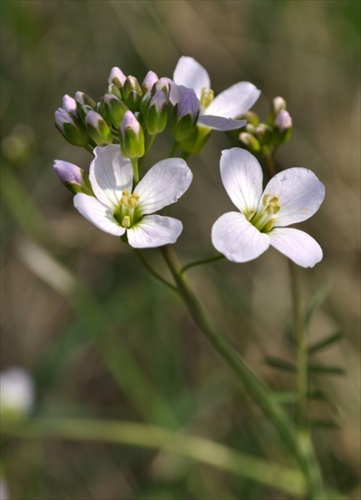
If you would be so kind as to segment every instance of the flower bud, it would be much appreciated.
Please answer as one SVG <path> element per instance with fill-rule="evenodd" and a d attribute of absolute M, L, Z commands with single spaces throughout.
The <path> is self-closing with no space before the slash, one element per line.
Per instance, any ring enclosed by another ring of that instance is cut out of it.
<path fill-rule="evenodd" d="M 66 94 L 66 95 L 63 96 L 62 103 L 62 108 L 69 113 L 71 113 L 77 116 L 77 105 L 75 99 Z"/>
<path fill-rule="evenodd" d="M 117 67 L 113 67 L 110 72 L 108 79 L 108 83 L 110 84 L 114 84 L 116 87 L 121 88 L 123 85 L 126 78 L 123 72 Z"/>
<path fill-rule="evenodd" d="M 120 134 L 119 136 L 122 154 L 126 157 L 131 158 L 139 158 L 143 156 L 145 152 L 145 145 L 143 129 L 132 112 L 128 110 L 125 114 L 120 126 Z"/>
<path fill-rule="evenodd" d="M 88 136 L 82 125 L 78 119 L 73 114 L 69 113 L 62 108 L 58 108 L 55 113 L 55 125 L 56 127 L 70 144 L 81 147 L 88 144 Z"/>
<path fill-rule="evenodd" d="M 277 128 L 282 132 L 292 127 L 292 119 L 288 111 L 284 109 L 283 108 L 277 115 L 274 122 L 274 126 Z"/>
<path fill-rule="evenodd" d="M 278 96 L 273 99 L 271 105 L 271 112 L 270 116 L 271 120 L 271 123 L 273 123 L 275 118 L 279 113 L 281 110 L 285 110 L 286 108 L 286 102 L 282 97 Z"/>
<path fill-rule="evenodd" d="M 158 81 L 158 77 L 156 73 L 152 71 L 148 71 L 144 79 L 141 87 L 144 93 L 145 92 L 151 92 L 152 89 L 154 84 Z"/>
<path fill-rule="evenodd" d="M 171 127 L 171 131 L 176 142 L 181 142 L 188 138 L 195 130 L 200 110 L 200 104 L 193 89 L 186 89 L 175 107 Z"/>
<path fill-rule="evenodd" d="M 89 136 L 97 145 L 104 145 L 109 144 L 113 142 L 113 137 L 111 132 L 106 122 L 100 114 L 94 111 L 89 111 L 86 116 L 85 121 L 86 128 Z"/>
<path fill-rule="evenodd" d="M 261 123 L 256 127 L 255 131 L 255 135 L 259 141 L 263 144 L 268 143 L 271 138 L 272 132 L 271 133 L 271 128 L 267 125 L 263 123 Z"/>
<path fill-rule="evenodd" d="M 89 179 L 87 173 L 82 169 L 71 163 L 59 160 L 55 160 L 53 167 L 59 179 L 62 183 L 68 189 L 74 194 L 81 192 L 89 195 L 93 195 L 93 193 Z"/>
<path fill-rule="evenodd" d="M 260 144 L 258 140 L 252 135 L 246 132 L 241 132 L 239 135 L 239 139 L 250 151 L 255 152 L 259 151 L 260 149 Z"/>
<path fill-rule="evenodd" d="M 166 95 L 168 97 L 169 97 L 170 91 L 170 82 L 168 78 L 166 77 L 162 77 L 156 82 L 153 88 L 152 92 L 155 93 L 159 91 L 163 91 Z"/>
<path fill-rule="evenodd" d="M 105 94 L 101 99 L 99 108 L 99 112 L 102 114 L 106 121 L 118 129 L 123 118 L 128 108 L 122 100 L 112 94 Z"/>
<path fill-rule="evenodd" d="M 145 123 L 147 128 L 147 132 L 151 135 L 154 135 L 163 132 L 166 126 L 168 117 L 168 99 L 163 91 L 159 91 L 150 99 L 148 110 L 146 116 Z"/>
<path fill-rule="evenodd" d="M 260 123 L 260 120 L 258 116 L 255 112 L 251 111 L 248 111 L 241 116 L 241 117 L 247 120 L 247 125 L 251 125 L 255 127 Z"/>
<path fill-rule="evenodd" d="M 125 103 L 131 111 L 137 111 L 140 101 L 142 94 L 142 90 L 137 79 L 132 76 L 128 76 L 124 82 L 122 90 L 122 95 Z"/>
<path fill-rule="evenodd" d="M 78 90 L 75 94 L 75 99 L 79 104 L 84 105 L 90 106 L 92 109 L 96 109 L 96 102 L 88 95 L 83 92 L 79 91 Z"/>
<path fill-rule="evenodd" d="M 122 97 L 121 90 L 114 84 L 109 84 L 107 88 L 107 94 L 112 94 L 116 96 L 120 99 L 122 99 Z"/>
<path fill-rule="evenodd" d="M 277 115 L 274 121 L 274 139 L 277 145 L 284 144 L 290 139 L 292 131 L 292 119 L 289 113 L 285 110 L 281 110 Z"/>

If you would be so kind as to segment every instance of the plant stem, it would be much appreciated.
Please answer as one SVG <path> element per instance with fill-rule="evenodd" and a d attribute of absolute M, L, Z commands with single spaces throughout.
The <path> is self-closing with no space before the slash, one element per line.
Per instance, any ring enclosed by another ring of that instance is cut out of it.
<path fill-rule="evenodd" d="M 175 292 L 178 293 L 178 289 L 173 285 L 166 280 L 153 269 L 149 264 L 142 254 L 140 250 L 133 248 L 134 251 L 140 260 L 143 265 L 152 276 L 165 285 L 170 288 Z"/>
<path fill-rule="evenodd" d="M 293 317 L 293 323 L 294 337 L 296 341 L 297 349 L 297 381 L 298 403 L 298 424 L 301 429 L 307 429 L 308 377 L 308 354 L 306 332 L 304 327 L 301 306 L 299 270 L 296 264 L 289 260 L 289 266 L 291 282 Z"/>
<path fill-rule="evenodd" d="M 210 321 L 190 287 L 182 272 L 182 268 L 171 246 L 167 245 L 161 248 L 163 256 L 173 276 L 181 296 L 195 322 L 225 361 L 239 377 L 250 394 L 275 426 L 286 444 L 297 459 L 308 483 L 308 500 L 320 500 L 324 498 L 317 463 L 308 442 L 300 442 L 296 428 L 284 410 L 272 397 L 271 393 L 263 383 L 251 370 L 227 340 Z"/>
<path fill-rule="evenodd" d="M 133 169 L 134 179 L 133 177 L 134 183 L 135 184 L 137 184 L 139 181 L 139 173 L 138 158 L 132 158 L 131 161 Z"/>
<path fill-rule="evenodd" d="M 83 419 L 68 419 L 40 419 L 24 423 L 3 424 L 2 432 L 7 435 L 29 439 L 56 439 L 80 441 L 97 441 L 156 449 L 176 454 L 195 461 L 213 466 L 285 492 L 293 495 L 302 496 L 306 490 L 306 483 L 298 470 L 290 469 L 253 456 L 237 452 L 223 445 L 204 438 L 190 435 L 183 432 L 173 431 L 156 426 L 120 421 Z"/>
<path fill-rule="evenodd" d="M 182 267 L 181 273 L 182 272 L 183 273 L 187 270 L 193 267 L 209 263 L 214 262 L 220 260 L 224 258 L 224 255 L 220 254 L 215 256 L 200 260 L 192 262 Z"/>

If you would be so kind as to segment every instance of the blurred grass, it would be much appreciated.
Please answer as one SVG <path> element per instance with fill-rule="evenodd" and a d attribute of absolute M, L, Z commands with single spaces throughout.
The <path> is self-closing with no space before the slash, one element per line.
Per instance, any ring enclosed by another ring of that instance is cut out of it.
<path fill-rule="evenodd" d="M 304 166 L 313 170 L 326 185 L 326 199 L 319 213 L 302 226 L 321 243 L 325 259 L 314 269 L 302 272 L 305 304 L 326 285 L 330 291 L 311 319 L 310 336 L 314 343 L 338 331 L 345 332 L 343 341 L 314 356 L 320 362 L 347 368 L 347 377 L 318 377 L 314 384 L 334 403 L 314 402 L 311 408 L 312 418 L 337 418 L 339 430 L 315 430 L 316 447 L 329 486 L 359 500 L 360 290 L 359 286 L 360 218 L 360 72 L 360 3 L 351 1 L 171 1 L 1 1 L 1 10 L 2 232 L 2 366 L 23 365 L 32 371 L 40 388 L 36 411 L 39 416 L 98 416 L 173 425 L 166 416 L 197 434 L 228 444 L 240 451 L 281 463 L 287 460 L 274 432 L 257 408 L 245 396 L 187 316 L 177 298 L 146 274 L 135 255 L 115 238 L 99 232 L 74 211 L 70 194 L 60 185 L 51 168 L 54 157 L 87 167 L 91 155 L 66 144 L 53 126 L 53 114 L 64 94 L 82 90 L 98 99 L 103 93 L 110 68 L 116 65 L 141 80 L 149 68 L 170 77 L 180 54 L 193 56 L 208 69 L 216 93 L 237 81 L 250 80 L 263 90 L 255 109 L 265 118 L 271 97 L 284 96 L 296 127 L 292 139 L 279 154 L 278 160 L 283 167 Z M 18 500 L 79 498 L 86 499 L 177 499 L 182 498 L 287 499 L 287 495 L 200 465 L 191 465 L 159 452 L 98 444 L 34 443 L 5 440 L 2 459 L 12 499 Z M 293 359 L 287 339 L 290 309 L 287 264 L 278 253 L 270 251 L 256 261 L 239 267 L 225 261 L 188 272 L 197 290 L 219 324 L 250 363 L 274 390 L 291 391 L 294 383 L 290 376 L 266 366 L 265 355 Z M 189 159 L 195 179 L 189 191 L 173 211 L 183 221 L 185 230 L 177 245 L 185 262 L 213 254 L 209 234 L 213 221 L 231 205 L 219 181 L 218 164 L 221 149 L 236 145 L 235 138 L 214 133 L 200 157 Z M 46 275 L 46 255 L 77 282 L 76 294 L 54 284 L 57 274 Z M 168 154 L 171 145 L 160 137 L 150 159 L 155 162 Z M 156 250 L 146 252 L 154 268 L 165 271 Z M 157 397 L 167 406 L 165 411 L 157 411 Z"/>

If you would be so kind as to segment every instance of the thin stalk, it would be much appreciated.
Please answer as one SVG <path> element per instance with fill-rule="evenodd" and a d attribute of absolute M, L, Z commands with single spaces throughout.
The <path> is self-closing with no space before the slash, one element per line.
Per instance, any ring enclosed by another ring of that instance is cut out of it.
<path fill-rule="evenodd" d="M 299 427 L 303 429 L 307 428 L 308 384 L 308 353 L 306 333 L 303 322 L 303 318 L 301 306 L 299 270 L 296 264 L 289 260 L 289 265 L 291 284 L 292 300 L 294 337 L 296 341 L 297 349 L 297 381 L 298 403 L 298 412 L 297 414 Z"/>
<path fill-rule="evenodd" d="M 148 153 L 154 142 L 156 137 L 157 137 L 157 134 L 156 134 L 149 136 L 149 139 L 148 139 L 146 144 L 145 153 L 143 157 Z"/>
<path fill-rule="evenodd" d="M 151 275 L 159 281 L 165 285 L 170 288 L 175 292 L 178 293 L 178 289 L 173 285 L 166 280 L 153 269 L 149 264 L 142 254 L 140 250 L 133 248 L 134 251 L 140 260 L 142 264 Z"/>
<path fill-rule="evenodd" d="M 39 419 L 31 422 L 14 424 L 4 424 L 1 431 L 6 435 L 29 439 L 56 439 L 76 441 L 93 441 L 135 446 L 165 451 L 224 470 L 299 497 L 306 493 L 306 485 L 301 473 L 297 470 L 289 469 L 262 459 L 237 452 L 223 445 L 201 437 L 188 435 L 183 432 L 175 432 L 159 427 L 129 422 L 105 420 L 79 419 Z"/>
<path fill-rule="evenodd" d="M 169 158 L 172 158 L 176 156 L 177 148 L 178 150 L 179 145 L 176 141 L 173 145 L 172 149 L 169 155 Z"/>
<path fill-rule="evenodd" d="M 193 267 L 209 263 L 214 262 L 220 260 L 224 258 L 224 255 L 220 254 L 215 256 L 200 260 L 192 262 L 184 266 L 183 267 L 181 271 L 183 273 L 189 269 Z"/>
<path fill-rule="evenodd" d="M 227 340 L 210 321 L 185 278 L 180 265 L 172 247 L 168 245 L 161 248 L 163 256 L 173 276 L 181 296 L 195 322 L 224 360 L 238 376 L 248 391 L 277 429 L 285 443 L 297 459 L 308 483 L 308 500 L 320 500 L 324 498 L 318 470 L 318 465 L 309 446 L 301 446 L 295 426 L 281 406 L 274 399 L 271 393 L 263 383 L 252 371 Z"/>
<path fill-rule="evenodd" d="M 139 173 L 138 158 L 135 158 L 131 159 L 131 161 L 132 164 L 134 177 L 133 178 L 134 180 L 134 184 L 137 184 L 139 181 Z"/>

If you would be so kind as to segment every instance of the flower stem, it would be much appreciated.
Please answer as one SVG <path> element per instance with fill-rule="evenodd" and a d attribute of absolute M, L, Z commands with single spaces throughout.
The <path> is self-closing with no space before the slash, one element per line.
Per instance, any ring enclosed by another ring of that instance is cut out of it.
<path fill-rule="evenodd" d="M 170 288 L 175 292 L 178 293 L 178 289 L 173 285 L 166 280 L 160 275 L 151 267 L 146 259 L 145 259 L 140 250 L 133 248 L 134 251 L 138 257 L 145 268 L 149 271 L 152 276 L 165 285 Z"/>
<path fill-rule="evenodd" d="M 138 158 L 135 158 L 131 159 L 131 161 L 132 164 L 134 177 L 133 176 L 134 184 L 137 184 L 139 181 L 139 173 Z"/>
<path fill-rule="evenodd" d="M 304 327 L 301 306 L 299 270 L 296 264 L 289 260 L 289 264 L 291 284 L 293 315 L 293 329 L 297 347 L 297 381 L 298 403 L 298 424 L 301 429 L 307 429 L 308 379 L 308 354 L 306 332 Z"/>
<path fill-rule="evenodd" d="M 247 390 L 274 424 L 285 443 L 297 459 L 308 483 L 308 500 L 320 500 L 324 498 L 317 463 L 314 458 L 310 441 L 306 440 L 300 443 L 296 428 L 282 407 L 272 398 L 272 394 L 263 383 L 252 371 L 227 340 L 210 321 L 190 287 L 182 272 L 182 268 L 171 246 L 167 245 L 161 248 L 162 254 L 173 276 L 180 294 L 189 312 L 198 326 L 221 356 L 242 381 Z"/>
<path fill-rule="evenodd" d="M 183 273 L 187 270 L 193 267 L 209 263 L 214 262 L 220 260 L 224 258 L 224 254 L 220 254 L 215 256 L 200 260 L 192 262 L 182 267 L 181 272 Z"/>
<path fill-rule="evenodd" d="M 179 145 L 178 142 L 175 142 L 169 155 L 169 159 L 170 158 L 176 157 L 176 153 L 178 149 Z"/>

